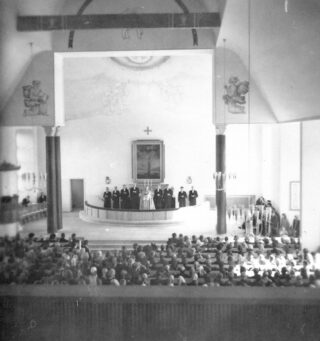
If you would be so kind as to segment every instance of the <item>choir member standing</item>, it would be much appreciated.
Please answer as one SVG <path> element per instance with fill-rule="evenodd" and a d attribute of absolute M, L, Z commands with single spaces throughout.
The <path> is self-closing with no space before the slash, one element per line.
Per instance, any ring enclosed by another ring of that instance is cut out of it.
<path fill-rule="evenodd" d="M 172 196 L 173 194 L 172 189 L 171 189 L 167 187 L 164 189 L 163 196 L 164 204 L 164 208 L 167 209 L 172 207 Z"/>
<path fill-rule="evenodd" d="M 171 208 L 175 208 L 176 204 L 176 199 L 174 193 L 174 187 L 171 187 L 172 198 L 171 201 Z"/>
<path fill-rule="evenodd" d="M 123 189 L 122 187 L 120 195 L 121 201 L 121 208 L 124 209 L 129 209 L 130 207 L 130 194 L 128 189 L 125 184 L 124 186 L 123 184 Z"/>
<path fill-rule="evenodd" d="M 159 184 L 157 188 L 154 192 L 154 196 L 153 200 L 154 198 L 155 209 L 161 209 L 162 207 L 163 196 L 163 192 L 160 185 Z"/>
<path fill-rule="evenodd" d="M 113 191 L 112 194 L 113 205 L 113 209 L 119 209 L 120 205 L 120 193 L 118 189 L 117 190 L 117 186 L 115 186 Z"/>
<path fill-rule="evenodd" d="M 110 192 L 108 187 L 106 187 L 106 189 L 104 193 L 103 192 L 104 208 L 111 208 L 111 192 Z"/>
<path fill-rule="evenodd" d="M 184 190 L 184 186 L 183 188 L 181 185 L 180 190 L 178 194 L 178 197 L 179 207 L 184 207 L 186 206 L 186 202 L 187 194 Z"/>
<path fill-rule="evenodd" d="M 196 205 L 196 201 L 198 196 L 198 194 L 196 190 L 195 191 L 193 186 L 192 186 L 190 191 L 189 192 L 189 202 L 190 206 L 194 206 Z"/>
<path fill-rule="evenodd" d="M 138 210 L 139 209 L 140 201 L 140 191 L 138 187 L 134 183 L 133 187 L 130 188 L 130 194 L 131 204 L 131 208 L 134 209 Z"/>

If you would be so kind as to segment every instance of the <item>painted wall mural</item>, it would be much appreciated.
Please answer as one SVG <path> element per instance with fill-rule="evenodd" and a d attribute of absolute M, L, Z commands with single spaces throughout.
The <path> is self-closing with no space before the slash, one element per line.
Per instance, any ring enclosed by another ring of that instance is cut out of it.
<path fill-rule="evenodd" d="M 47 106 L 47 102 L 49 98 L 48 94 L 41 90 L 41 82 L 38 80 L 32 80 L 32 84 L 23 86 L 24 105 L 25 107 L 24 112 L 24 116 L 30 116 L 47 115 L 48 108 Z"/>
<path fill-rule="evenodd" d="M 246 97 L 245 96 L 249 90 L 249 81 L 240 81 L 238 77 L 234 76 L 229 77 L 228 85 L 224 86 L 226 92 L 223 96 L 223 100 L 228 107 L 228 111 L 233 114 L 244 114 L 245 112 Z"/>

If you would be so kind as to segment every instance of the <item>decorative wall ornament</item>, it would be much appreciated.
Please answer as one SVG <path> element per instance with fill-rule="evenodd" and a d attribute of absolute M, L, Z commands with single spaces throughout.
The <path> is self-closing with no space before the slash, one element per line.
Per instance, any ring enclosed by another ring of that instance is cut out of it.
<path fill-rule="evenodd" d="M 225 188 L 226 181 L 228 178 L 229 182 L 231 180 L 236 180 L 237 178 L 237 174 L 235 173 L 230 173 L 216 172 L 213 174 L 213 178 L 216 182 L 216 189 L 219 191 L 223 191 Z"/>
<path fill-rule="evenodd" d="M 46 181 L 47 177 L 46 173 L 38 172 L 40 173 L 30 172 L 25 172 L 21 174 L 22 186 L 24 191 L 43 191 L 46 186 Z"/>
<path fill-rule="evenodd" d="M 167 61 L 170 57 L 168 56 L 128 56 L 126 57 L 110 57 L 110 59 L 120 65 L 133 70 L 145 70 L 154 68 L 162 64 Z"/>
<path fill-rule="evenodd" d="M 113 115 L 120 115 L 129 108 L 128 104 L 126 100 L 128 96 L 128 82 L 118 82 L 112 87 L 108 87 L 108 89 L 106 90 L 102 99 L 102 106 L 108 110 L 104 112 L 108 115 L 112 114 Z"/>
<path fill-rule="evenodd" d="M 189 175 L 186 179 L 186 183 L 188 184 L 192 184 L 192 177 L 190 176 Z"/>
<path fill-rule="evenodd" d="M 32 116 L 47 115 L 47 102 L 49 97 L 45 92 L 41 90 L 41 82 L 38 80 L 33 80 L 31 85 L 26 85 L 21 88 L 23 88 L 24 104 L 25 105 L 24 116 Z"/>
<path fill-rule="evenodd" d="M 106 176 L 105 181 L 106 184 L 110 184 L 111 182 L 111 178 L 108 176 Z"/>
<path fill-rule="evenodd" d="M 224 86 L 226 93 L 223 97 L 224 102 L 228 105 L 228 111 L 231 113 L 236 114 L 240 114 L 245 113 L 245 109 L 246 99 L 245 95 L 248 93 L 249 89 L 249 81 L 239 81 L 239 77 L 233 76 L 229 78 L 229 80 L 228 85 Z"/>

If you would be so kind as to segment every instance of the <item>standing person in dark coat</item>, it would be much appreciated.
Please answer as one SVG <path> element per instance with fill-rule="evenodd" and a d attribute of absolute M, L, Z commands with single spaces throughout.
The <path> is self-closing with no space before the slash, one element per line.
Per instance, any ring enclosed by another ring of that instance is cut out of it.
<path fill-rule="evenodd" d="M 120 205 L 120 193 L 118 189 L 117 190 L 117 186 L 115 186 L 113 191 L 112 194 L 113 205 L 113 209 L 119 209 Z"/>
<path fill-rule="evenodd" d="M 189 192 L 189 202 L 190 206 L 195 206 L 196 204 L 196 200 L 198 196 L 198 194 L 196 190 L 195 191 L 193 186 L 192 186 L 190 191 Z"/>
<path fill-rule="evenodd" d="M 172 207 L 172 196 L 173 194 L 171 189 L 167 187 L 164 189 L 163 196 L 164 204 L 164 208 L 167 209 Z"/>
<path fill-rule="evenodd" d="M 176 204 L 176 199 L 174 193 L 174 187 L 171 187 L 172 196 L 171 203 L 171 208 L 175 208 Z"/>
<path fill-rule="evenodd" d="M 272 210 L 270 221 L 271 229 L 271 235 L 274 236 L 279 236 L 280 222 L 279 216 L 278 215 L 275 210 Z"/>
<path fill-rule="evenodd" d="M 184 190 L 184 186 L 183 188 L 181 185 L 180 190 L 178 194 L 178 197 L 179 207 L 184 207 L 186 206 L 186 202 L 187 194 Z"/>
<path fill-rule="evenodd" d="M 120 195 L 121 199 L 121 208 L 124 209 L 129 209 L 130 207 L 130 194 L 128 189 L 125 184 L 124 186 L 123 184 L 123 189 L 122 187 Z"/>
<path fill-rule="evenodd" d="M 111 208 L 111 192 L 110 192 L 108 187 L 106 187 L 106 191 L 103 193 L 104 207 L 105 208 Z"/>
<path fill-rule="evenodd" d="M 155 206 L 155 209 L 162 209 L 163 197 L 163 192 L 160 185 L 159 184 L 157 188 L 154 192 L 154 196 L 153 198 Z"/>
<path fill-rule="evenodd" d="M 138 210 L 140 205 L 140 191 L 138 187 L 137 187 L 135 183 L 130 189 L 130 194 L 131 204 L 131 208 L 134 209 Z"/>
<path fill-rule="evenodd" d="M 292 227 L 293 235 L 295 237 L 300 237 L 300 221 L 298 216 L 296 215 L 295 214 L 294 219 L 292 223 Z"/>

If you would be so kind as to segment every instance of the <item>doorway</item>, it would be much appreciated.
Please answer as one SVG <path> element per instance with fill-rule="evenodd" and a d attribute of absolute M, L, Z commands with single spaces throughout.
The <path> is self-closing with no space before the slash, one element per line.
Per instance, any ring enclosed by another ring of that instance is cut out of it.
<path fill-rule="evenodd" d="M 84 210 L 84 180 L 82 179 L 71 179 L 71 203 L 72 211 Z"/>

